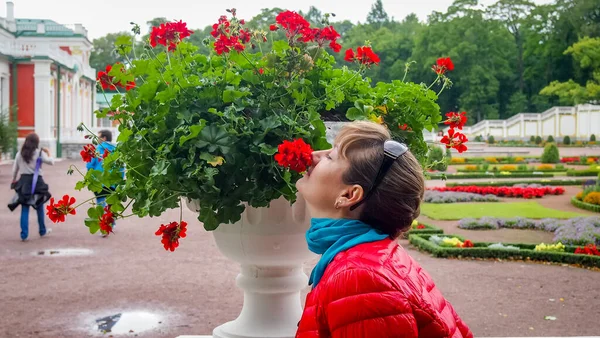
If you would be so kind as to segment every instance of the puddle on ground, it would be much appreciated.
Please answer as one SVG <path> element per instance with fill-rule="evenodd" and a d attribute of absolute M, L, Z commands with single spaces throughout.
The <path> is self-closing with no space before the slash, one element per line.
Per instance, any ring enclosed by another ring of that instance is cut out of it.
<path fill-rule="evenodd" d="M 34 252 L 34 255 L 45 256 L 74 256 L 89 255 L 93 253 L 93 250 L 89 249 L 79 248 L 67 248 L 63 249 L 53 249 L 41 250 Z"/>
<path fill-rule="evenodd" d="M 152 313 L 140 311 L 135 311 L 133 312 L 124 312 L 97 319 L 95 327 L 97 332 L 98 331 L 102 333 L 119 334 L 135 334 L 159 327 L 162 322 L 160 316 Z"/>

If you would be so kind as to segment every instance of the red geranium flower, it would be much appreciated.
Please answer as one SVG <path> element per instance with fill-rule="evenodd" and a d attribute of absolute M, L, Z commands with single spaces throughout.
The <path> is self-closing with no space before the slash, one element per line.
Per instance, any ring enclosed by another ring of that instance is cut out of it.
<path fill-rule="evenodd" d="M 417 229 L 425 229 L 426 227 L 426 226 L 422 224 L 418 224 L 417 227 Z"/>
<path fill-rule="evenodd" d="M 269 31 L 274 31 L 278 30 L 278 29 L 277 25 L 273 24 L 271 24 L 269 28 L 271 30 Z"/>
<path fill-rule="evenodd" d="M 162 45 L 168 48 L 169 51 L 176 49 L 177 45 L 185 38 L 190 36 L 194 32 L 187 28 L 187 24 L 181 21 L 176 22 L 172 22 L 164 23 L 157 27 L 153 27 L 150 36 L 150 43 L 152 47 L 156 47 L 158 45 Z"/>
<path fill-rule="evenodd" d="M 91 162 L 94 157 L 95 159 L 96 155 L 96 149 L 94 145 L 90 144 L 83 146 L 83 149 L 80 153 L 81 156 L 84 162 Z"/>
<path fill-rule="evenodd" d="M 344 60 L 349 62 L 353 62 L 355 58 L 355 55 L 353 49 L 347 49 L 345 53 L 345 57 Z"/>
<path fill-rule="evenodd" d="M 291 142 L 286 140 L 278 146 L 278 152 L 275 156 L 275 159 L 280 166 L 286 167 L 299 173 L 306 171 L 308 167 L 312 164 L 312 153 L 313 151 L 310 145 L 306 143 L 301 139 L 297 139 Z"/>
<path fill-rule="evenodd" d="M 76 215 L 76 210 L 71 206 L 75 203 L 76 199 L 65 194 L 62 199 L 55 204 L 54 202 L 54 198 L 51 198 L 48 206 L 46 207 L 48 216 L 52 222 L 56 223 L 65 221 L 65 217 L 67 214 Z"/>
<path fill-rule="evenodd" d="M 186 238 L 186 231 L 187 223 L 184 221 L 179 222 L 181 223 L 173 222 L 166 225 L 161 224 L 159 229 L 156 231 L 155 235 L 162 236 L 161 242 L 166 250 L 174 251 L 179 245 L 179 238 Z"/>
<path fill-rule="evenodd" d="M 474 245 L 471 240 L 465 240 L 463 243 L 462 247 L 465 248 L 470 248 L 474 247 Z"/>
<path fill-rule="evenodd" d="M 100 71 L 97 76 L 97 80 L 100 84 L 104 90 L 110 89 L 111 90 L 116 90 L 117 86 L 122 87 L 128 90 L 135 88 L 136 85 L 134 81 L 129 82 L 124 86 L 120 83 L 115 83 L 114 76 L 110 76 L 109 73 L 112 69 L 112 65 L 106 65 L 105 71 Z M 123 71 L 123 69 L 120 70 Z"/>
<path fill-rule="evenodd" d="M 105 205 L 104 210 L 104 214 L 101 216 L 99 224 L 100 229 L 103 234 L 108 234 L 113 232 L 112 230 L 112 226 L 114 222 L 114 216 L 112 212 L 110 211 L 110 207 Z"/>
<path fill-rule="evenodd" d="M 446 114 L 447 119 L 443 122 L 445 123 L 443 124 L 450 125 L 450 128 L 457 128 L 462 131 L 462 128 L 465 124 L 467 121 L 466 112 L 462 112 L 459 114 L 454 112 L 450 112 Z"/>
<path fill-rule="evenodd" d="M 464 144 L 468 141 L 467 137 L 463 134 L 459 132 L 455 132 L 453 128 L 449 128 L 448 135 L 446 135 L 442 138 L 440 142 L 446 144 L 446 148 L 454 148 L 460 153 L 461 153 L 467 150 L 467 146 Z"/>
<path fill-rule="evenodd" d="M 453 63 L 449 57 L 445 58 L 438 58 L 436 64 L 432 66 L 432 68 L 436 74 L 441 75 L 445 74 L 447 71 L 451 71 L 455 68 L 454 67 Z"/>
<path fill-rule="evenodd" d="M 352 49 L 347 50 L 345 56 L 345 61 L 352 62 L 357 61 L 362 64 L 369 66 L 373 64 L 379 64 L 380 60 L 379 56 L 373 52 L 372 48 L 368 46 L 364 46 L 359 48 L 358 46 L 356 55 Z"/>
<path fill-rule="evenodd" d="M 310 23 L 299 14 L 295 12 L 291 11 L 285 11 L 278 14 L 276 18 L 276 22 L 286 30 L 286 37 L 291 38 L 298 34 L 302 34 L 304 36 L 310 34 Z"/>

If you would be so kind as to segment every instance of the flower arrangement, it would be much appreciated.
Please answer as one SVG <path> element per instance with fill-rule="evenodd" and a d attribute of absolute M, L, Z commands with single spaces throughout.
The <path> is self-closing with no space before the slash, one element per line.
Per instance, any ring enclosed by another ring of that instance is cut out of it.
<path fill-rule="evenodd" d="M 329 114 L 345 116 L 349 120 L 369 120 L 386 125 L 395 139 L 405 142 L 422 164 L 426 163 L 427 145 L 423 138 L 423 130 L 435 130 L 441 121 L 452 127 L 441 143 L 460 152 L 466 150 L 467 139 L 460 131 L 467 120 L 464 113 L 447 113 L 445 122 L 436 101 L 439 93 L 452 84 L 446 74 L 455 68 L 449 58 L 441 58 L 431 67 L 437 78 L 429 85 L 400 81 L 372 84 L 364 75 L 365 70 L 381 64 L 376 50 L 368 44 L 344 51 L 349 67 L 334 68 L 335 61 L 330 52 L 339 53 L 343 47 L 337 42 L 340 37 L 333 26 L 313 27 L 298 13 L 287 11 L 280 12 L 268 32 L 246 28 L 244 19 L 239 19 L 234 8 L 213 25 L 212 40 L 204 40 L 213 49 L 209 55 L 199 53 L 198 48 L 184 40 L 193 33 L 184 22 L 169 22 L 153 28 L 142 52 L 136 46 L 135 36 L 140 35 L 140 26 L 133 25 L 134 36 L 120 36 L 114 48 L 127 62 L 107 66 L 97 77 L 101 88 L 117 91 L 108 108 L 95 113 L 98 118 L 108 117 L 119 124 L 118 145 L 113 152 L 97 153 L 95 145 L 101 141 L 82 124 L 79 129 L 88 132 L 92 143 L 81 152 L 84 162 L 97 157 L 102 163 L 104 171 L 90 170 L 84 174 L 76 167 L 69 168 L 69 173 L 78 172 L 84 178 L 75 186 L 78 190 L 86 188 L 94 192 L 106 191 L 105 187 L 112 187 L 106 200 L 108 208 L 92 205 L 85 223 L 91 232 L 110 233 L 108 221 L 131 216 L 158 216 L 168 209 L 181 208 L 184 200 L 196 200 L 200 208 L 198 218 L 207 230 L 215 230 L 219 225 L 238 221 L 246 206 L 265 207 L 272 201 L 282 197 L 293 203 L 296 197 L 295 183 L 311 163 L 311 151 L 329 148 L 323 116 Z M 160 226 L 157 232 L 166 250 L 173 251 L 185 235 L 187 223 L 181 219 Z M 52 211 L 64 215 L 69 212 L 61 206 Z M 270 50 L 263 49 L 264 41 L 272 41 Z M 126 169 L 127 179 L 121 176 L 122 167 Z M 437 93 L 433 89 L 434 85 L 440 87 Z"/>

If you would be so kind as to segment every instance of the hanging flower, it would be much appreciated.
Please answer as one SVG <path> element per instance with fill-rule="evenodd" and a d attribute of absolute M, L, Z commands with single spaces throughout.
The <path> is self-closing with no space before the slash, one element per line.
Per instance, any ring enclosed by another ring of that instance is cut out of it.
<path fill-rule="evenodd" d="M 357 47 L 356 55 L 352 49 L 347 50 L 345 56 L 345 60 L 349 62 L 355 62 L 355 61 L 368 67 L 373 64 L 379 64 L 380 60 L 379 56 L 373 52 L 372 48 L 368 46 Z"/>
<path fill-rule="evenodd" d="M 194 33 L 187 28 L 187 24 L 181 21 L 175 22 L 161 23 L 159 27 L 153 27 L 150 36 L 150 44 L 153 48 L 158 45 L 162 45 L 168 48 L 169 52 L 175 50 L 180 41 Z"/>
<path fill-rule="evenodd" d="M 112 212 L 110 211 L 110 207 L 105 205 L 104 210 L 104 214 L 101 216 L 99 224 L 100 229 L 102 233 L 108 235 L 108 234 L 113 232 L 112 227 L 112 226 L 114 222 L 114 216 Z"/>
<path fill-rule="evenodd" d="M 66 214 L 76 215 L 76 210 L 71 206 L 76 202 L 75 198 L 64 194 L 63 198 L 56 203 L 55 202 L 54 198 L 51 198 L 48 206 L 46 207 L 47 211 L 47 215 L 51 221 L 55 223 L 64 222 Z"/>
<path fill-rule="evenodd" d="M 166 225 L 161 224 L 159 229 L 156 231 L 155 235 L 162 236 L 161 242 L 164 246 L 165 250 L 173 252 L 179 245 L 179 238 L 186 238 L 186 230 L 187 224 L 184 220 L 179 223 L 177 222 L 172 222 Z"/>
<path fill-rule="evenodd" d="M 291 142 L 286 140 L 278 146 L 278 152 L 275 156 L 275 159 L 280 166 L 288 168 L 299 173 L 306 171 L 309 166 L 312 165 L 312 153 L 313 151 L 310 145 L 306 143 L 301 139 L 297 139 Z"/>
<path fill-rule="evenodd" d="M 454 67 L 452 60 L 448 57 L 444 58 L 438 58 L 435 65 L 432 66 L 432 68 L 436 74 L 440 75 L 444 75 L 447 71 L 451 71 L 455 68 Z"/>
<path fill-rule="evenodd" d="M 454 128 L 450 128 L 447 135 L 442 138 L 440 142 L 446 145 L 446 148 L 452 148 L 456 149 L 460 153 L 461 153 L 467 150 L 467 146 L 464 144 L 468 141 L 467 137 L 463 134 L 459 132 L 455 132 Z"/>
<path fill-rule="evenodd" d="M 457 128 L 461 130 L 467 121 L 466 112 L 457 113 L 453 112 L 450 112 L 446 114 L 447 119 L 443 122 L 445 123 L 443 124 L 450 125 L 450 128 Z"/>
<path fill-rule="evenodd" d="M 112 70 L 112 65 L 107 65 L 105 69 L 105 71 L 99 71 L 97 76 L 97 80 L 100 84 L 103 89 L 105 90 L 109 89 L 110 90 L 116 90 L 116 86 L 114 83 L 114 77 L 107 74 Z"/>
<path fill-rule="evenodd" d="M 96 148 L 93 144 L 88 144 L 83 146 L 83 150 L 80 153 L 81 156 L 84 162 L 88 163 L 92 161 L 92 159 L 96 157 Z"/>

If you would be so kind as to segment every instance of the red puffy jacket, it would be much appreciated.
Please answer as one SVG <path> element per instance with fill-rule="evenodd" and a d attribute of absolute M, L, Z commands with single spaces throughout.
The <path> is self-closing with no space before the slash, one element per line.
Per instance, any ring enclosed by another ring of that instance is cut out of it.
<path fill-rule="evenodd" d="M 442 295 L 427 272 L 420 267 L 395 240 L 388 239 L 375 242 L 361 244 L 338 254 L 328 266 L 320 282 L 307 296 L 305 309 L 298 325 L 297 338 L 320 338 L 337 337 L 352 338 L 365 337 L 380 338 L 395 337 L 459 338 L 474 337 L 469 329 L 456 313 L 452 306 Z"/>

